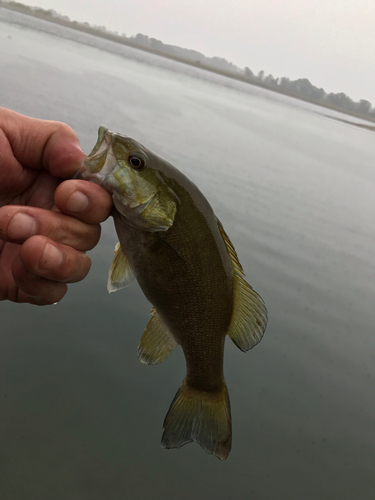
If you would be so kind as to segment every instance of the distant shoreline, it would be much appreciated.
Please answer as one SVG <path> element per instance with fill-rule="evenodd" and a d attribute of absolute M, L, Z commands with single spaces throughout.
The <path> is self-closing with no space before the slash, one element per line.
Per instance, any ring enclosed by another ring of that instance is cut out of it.
<path fill-rule="evenodd" d="M 358 127 L 368 130 L 368 131 L 375 132 L 375 125 L 370 125 L 359 123 L 354 122 L 350 120 L 347 120 L 342 118 L 330 116 L 323 113 L 321 113 L 322 115 L 327 117 L 327 118 L 331 119 L 344 123 Z M 370 123 L 374 123 L 372 122 L 370 121 Z M 343 113 L 346 114 L 348 113 Z"/>
<path fill-rule="evenodd" d="M 375 123 L 370 117 L 347 110 L 333 105 L 329 105 L 283 91 L 279 89 L 258 82 L 252 81 L 239 74 L 218 69 L 200 62 L 196 62 L 161 51 L 148 48 L 136 43 L 132 39 L 119 35 L 108 32 L 101 31 L 90 26 L 90 25 L 68 20 L 58 17 L 53 17 L 49 12 L 42 9 L 34 9 L 28 6 L 18 3 L 5 3 L 0 0 L 0 7 L 27 15 L 82 32 L 87 33 L 100 38 L 105 39 L 168 59 L 228 78 L 261 88 L 324 108 L 328 109 L 372 123 Z M 375 132 L 375 126 L 360 124 L 337 118 L 340 121 L 349 123 Z"/>

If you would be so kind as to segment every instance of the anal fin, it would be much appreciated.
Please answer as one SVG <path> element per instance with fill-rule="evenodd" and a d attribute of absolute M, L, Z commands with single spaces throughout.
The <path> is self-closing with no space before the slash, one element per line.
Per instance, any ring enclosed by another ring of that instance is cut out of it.
<path fill-rule="evenodd" d="M 152 308 L 151 313 L 152 316 L 142 336 L 138 349 L 138 354 L 140 361 L 146 364 L 151 365 L 157 364 L 163 361 L 178 344 L 177 342 L 167 328 L 158 317 L 155 308 Z"/>

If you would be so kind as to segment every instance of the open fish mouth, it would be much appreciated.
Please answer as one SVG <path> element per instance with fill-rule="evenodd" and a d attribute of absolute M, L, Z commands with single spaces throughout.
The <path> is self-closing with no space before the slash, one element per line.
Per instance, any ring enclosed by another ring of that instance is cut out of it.
<path fill-rule="evenodd" d="M 103 146 L 103 144 L 108 144 L 108 146 L 111 142 L 111 133 L 106 127 L 102 126 L 100 126 L 98 130 L 98 138 L 96 143 L 94 147 L 88 156 L 89 157 L 94 156 Z"/>
<path fill-rule="evenodd" d="M 97 143 L 91 152 L 83 161 L 80 168 L 76 172 L 73 177 L 90 181 L 102 186 L 105 184 L 105 177 L 115 169 L 118 163 L 112 149 L 112 134 L 106 127 L 100 127 L 99 130 Z"/>

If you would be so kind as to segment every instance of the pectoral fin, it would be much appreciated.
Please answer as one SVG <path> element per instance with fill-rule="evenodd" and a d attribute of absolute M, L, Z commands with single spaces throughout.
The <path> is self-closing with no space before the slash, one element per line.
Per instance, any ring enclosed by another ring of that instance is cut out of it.
<path fill-rule="evenodd" d="M 163 361 L 178 344 L 166 327 L 162 323 L 158 317 L 154 308 L 152 308 L 151 314 L 152 316 L 142 336 L 138 349 L 138 355 L 141 362 L 150 365 L 157 364 Z"/>
<path fill-rule="evenodd" d="M 109 271 L 107 286 L 108 292 L 111 293 L 119 290 L 126 287 L 134 280 L 136 276 L 132 269 L 128 260 L 121 248 L 120 243 L 117 243 L 115 247 L 114 254 L 114 258 Z"/>
<path fill-rule="evenodd" d="M 227 334 L 240 349 L 245 352 L 255 346 L 261 340 L 265 330 L 267 322 L 267 310 L 262 299 L 244 279 L 245 275 L 234 248 L 229 238 L 226 234 L 219 220 L 218 221 L 219 229 L 227 248 L 228 253 L 231 259 L 233 272 L 233 310 L 231 323 Z"/>

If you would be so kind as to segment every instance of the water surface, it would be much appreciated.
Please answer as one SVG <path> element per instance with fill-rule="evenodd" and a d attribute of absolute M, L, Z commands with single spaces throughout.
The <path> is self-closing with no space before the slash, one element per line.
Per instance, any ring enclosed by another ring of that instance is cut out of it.
<path fill-rule="evenodd" d="M 86 281 L 72 286 L 60 305 L 42 308 L 1 302 L 0 359 L 1 476 L 0 491 L 2 500 L 34 500 L 211 499 L 346 500 L 374 498 L 375 422 L 375 264 L 375 145 L 373 133 L 336 120 L 336 114 L 299 101 L 87 35 L 0 9 L 0 104 L 31 116 L 64 121 L 75 129 L 86 153 L 94 146 L 99 124 L 137 139 L 185 172 L 207 196 L 235 245 L 250 283 L 263 296 L 269 311 L 269 324 L 263 341 L 245 356 L 229 340 L 226 345 L 225 372 L 231 399 L 234 432 L 232 453 L 224 464 L 192 444 L 178 450 L 161 450 L 160 443 L 163 418 L 184 375 L 184 359 L 179 348 L 159 366 L 147 367 L 138 362 L 136 349 L 151 309 L 136 283 L 116 294 L 107 295 L 106 280 L 116 239 L 111 219 L 104 224 L 102 241 L 90 254 L 94 264 Z"/>

